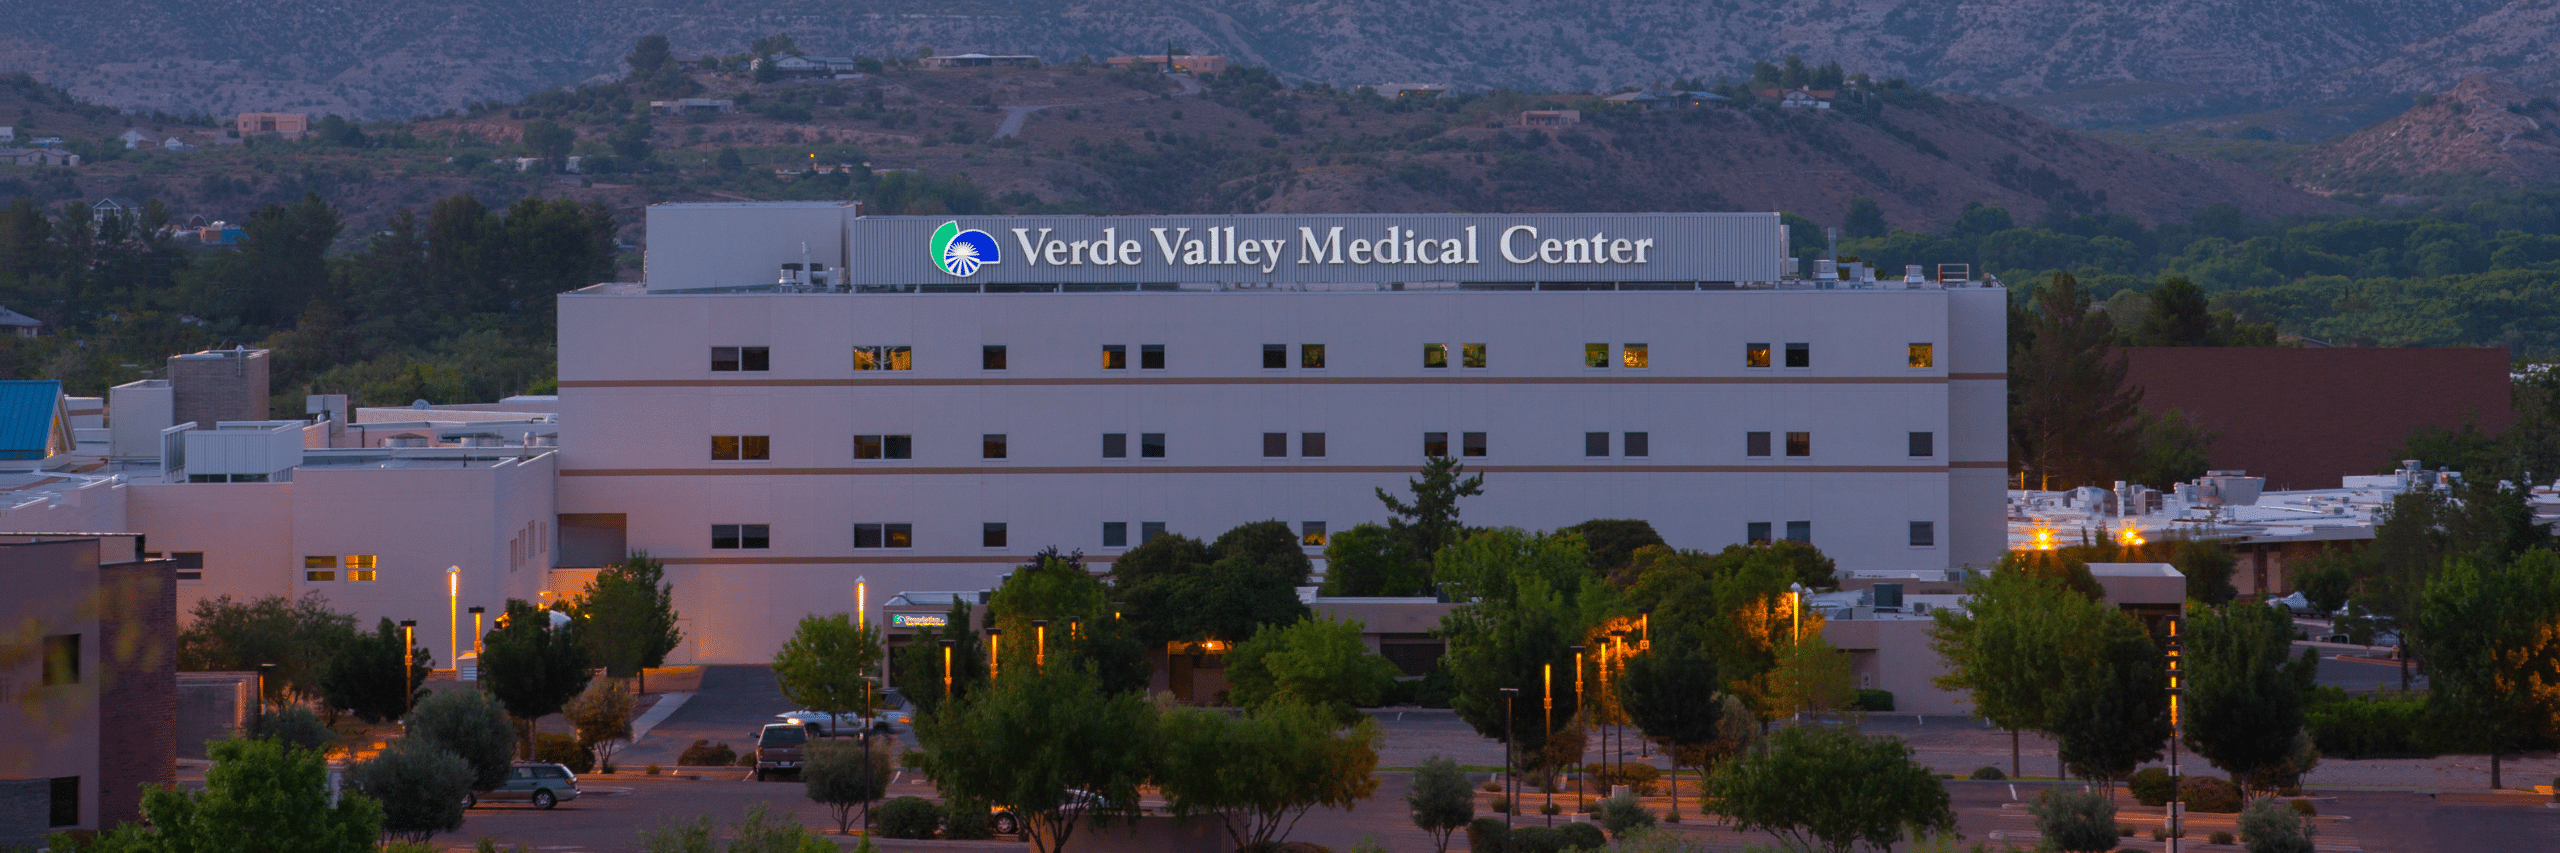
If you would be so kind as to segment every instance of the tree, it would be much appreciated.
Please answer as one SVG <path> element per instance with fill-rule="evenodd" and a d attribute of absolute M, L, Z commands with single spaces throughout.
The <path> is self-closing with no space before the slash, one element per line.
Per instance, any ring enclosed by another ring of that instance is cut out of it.
<path fill-rule="evenodd" d="M 1557 531 L 1581 536 L 1585 542 L 1589 568 L 1597 575 L 1607 576 L 1630 567 L 1636 550 L 1648 546 L 1663 546 L 1667 544 L 1649 522 L 1639 519 L 1595 519 Z"/>
<path fill-rule="evenodd" d="M 636 41 L 632 53 L 625 57 L 625 61 L 635 74 L 654 72 L 674 64 L 668 38 L 663 34 L 649 34 L 641 37 Z"/>
<path fill-rule="evenodd" d="M 584 690 L 591 677 L 591 667 L 575 621 L 555 626 L 551 611 L 538 608 L 522 600 L 510 599 L 497 624 L 484 638 L 479 672 L 485 688 L 518 722 L 524 756 L 531 756 L 533 723 L 541 717 L 558 712 L 571 699 Z"/>
<path fill-rule="evenodd" d="M 619 682 L 608 679 L 593 679 L 579 695 L 566 704 L 563 714 L 575 729 L 581 745 L 595 752 L 599 764 L 610 769 L 614 742 L 632 738 L 631 717 L 636 704 L 632 693 Z"/>
<path fill-rule="evenodd" d="M 580 632 L 592 660 L 602 665 L 609 677 L 641 679 L 639 691 L 645 693 L 645 669 L 663 665 L 666 655 L 680 643 L 683 636 L 672 601 L 672 585 L 663 580 L 663 562 L 651 557 L 646 550 L 633 550 L 625 561 L 612 564 L 600 571 L 574 608 L 583 621 Z"/>
<path fill-rule="evenodd" d="M 1939 609 L 1930 632 L 1932 647 L 1947 664 L 1947 673 L 1932 679 L 1941 689 L 1968 691 L 1976 711 L 1993 724 L 2013 732 L 2013 775 L 2019 775 L 2017 733 L 2024 730 L 2043 731 L 2051 725 L 2053 700 L 2087 672 L 2087 651 L 2094 647 L 2094 633 L 2112 609 L 2084 595 L 2058 575 L 2038 575 L 2014 568 L 2000 568 L 1968 585 L 1969 598 L 1965 610 Z"/>
<path fill-rule="evenodd" d="M 2430 714 L 2491 757 L 2491 788 L 2502 788 L 2502 754 L 2528 743 L 2545 742 L 2557 734 L 2555 720 L 2560 713 L 2560 635 L 2551 626 L 2560 623 L 2560 555 L 2538 549 L 2504 564 L 2472 559 L 2457 559 L 2427 591 L 2414 631 L 2424 653 L 2430 689 L 2426 698 Z"/>
<path fill-rule="evenodd" d="M 2315 849 L 2314 839 L 2316 825 L 2291 808 L 2292 804 L 2268 797 L 2252 804 L 2240 814 L 2238 822 L 2247 853 L 2312 853 Z"/>
<path fill-rule="evenodd" d="M 1678 814 L 1678 772 L 1682 755 L 1691 755 L 1718 740 L 1723 735 L 1723 704 L 1718 697 L 1722 684 L 1716 668 L 1693 639 L 1683 636 L 1666 636 L 1654 643 L 1652 650 L 1628 659 L 1616 685 L 1625 716 L 1649 738 L 1664 745 L 1672 758 L 1671 813 Z"/>
<path fill-rule="evenodd" d="M 1326 709 L 1284 702 L 1259 706 L 1241 718 L 1213 709 L 1186 707 L 1167 711 L 1157 725 L 1161 754 L 1155 780 L 1176 816 L 1211 815 L 1220 818 L 1237 850 L 1265 849 L 1282 843 L 1299 818 L 1316 805 L 1348 810 L 1375 792 L 1378 724 L 1367 717 L 1346 727 Z"/>
<path fill-rule="evenodd" d="M 2245 603 L 2207 610 L 2190 617 L 2183 633 L 2185 741 L 2199 756 L 2245 785 L 2271 767 L 2293 760 L 2294 737 L 2304 726 L 2304 695 L 2312 688 L 2317 652 L 2308 649 L 2298 661 L 2289 657 L 2294 631 L 2289 615 L 2280 608 Z"/>
<path fill-rule="evenodd" d="M 1777 646 L 1778 654 L 1773 666 L 1759 678 L 1757 686 L 1763 711 L 1774 717 L 1824 713 L 1848 708 L 1857 696 L 1848 656 L 1828 643 L 1817 630 Z"/>
<path fill-rule="evenodd" d="M 2102 797 L 2090 792 L 2061 789 L 2045 789 L 2029 806 L 2039 832 L 2055 849 L 2069 853 L 2102 853 L 2116 849 L 2120 839 L 2115 818 L 2118 811 L 2111 797 Z"/>
<path fill-rule="evenodd" d="M 2207 294 L 2192 281 L 2182 276 L 2170 276 L 2161 281 L 2148 292 L 2149 306 L 2134 337 L 2138 346 L 2165 347 L 2214 345 L 2208 338 L 2213 328 Z"/>
<path fill-rule="evenodd" d="M 1410 559 L 1386 527 L 1374 524 L 1362 524 L 1332 534 L 1327 541 L 1325 553 L 1327 568 L 1320 594 L 1329 597 L 1404 596 L 1423 594 L 1427 589 L 1428 568 Z"/>
<path fill-rule="evenodd" d="M 404 739 L 436 744 L 463 759 L 471 769 L 471 791 L 492 791 L 507 780 L 518 736 L 503 707 L 486 693 L 470 690 L 437 692 L 420 701 L 402 721 Z"/>
<path fill-rule="evenodd" d="M 732 173 L 744 171 L 746 167 L 742 158 L 735 148 L 724 147 L 715 155 L 714 164 L 719 171 Z"/>
<path fill-rule="evenodd" d="M 1449 642 L 1440 668 L 1451 674 L 1455 689 L 1451 704 L 1458 716 L 1485 737 L 1510 741 L 1524 757 L 1542 754 L 1552 733 L 1548 724 L 1570 722 L 1582 707 L 1574 689 L 1572 645 L 1582 644 L 1610 610 L 1607 589 L 1589 574 L 1579 536 L 1540 536 L 1513 529 L 1483 531 L 1440 552 L 1437 571 L 1455 597 L 1470 601 L 1445 616 L 1438 632 Z M 1503 688 L 1519 689 L 1519 698 L 1506 705 L 1499 692 Z M 1550 691 L 1555 699 L 1551 718 L 1541 701 Z"/>
<path fill-rule="evenodd" d="M 793 37 L 786 33 L 778 33 L 770 36 L 758 38 L 751 42 L 750 53 L 759 56 L 798 55 L 800 51 Z"/>
<path fill-rule="evenodd" d="M 1427 460 L 1418 477 L 1407 482 L 1414 500 L 1409 504 L 1399 500 L 1381 488 L 1375 489 L 1376 496 L 1394 517 L 1388 520 L 1389 531 L 1404 548 L 1409 559 L 1426 564 L 1431 563 L 1440 548 L 1456 540 L 1464 531 L 1458 520 L 1461 511 L 1458 498 L 1482 495 L 1483 475 L 1466 476 L 1463 465 L 1454 458 L 1435 456 Z"/>
<path fill-rule="evenodd" d="M 2173 537 L 2167 551 L 2167 560 L 2187 578 L 2187 598 L 2212 606 L 2227 604 L 2237 597 L 2237 591 L 2231 581 L 2238 558 L 2220 542 L 2184 536 Z"/>
<path fill-rule="evenodd" d="M 1864 736 L 1848 729 L 1808 726 L 1787 728 L 1771 736 L 1765 753 L 1735 757 L 1705 782 L 1708 812 L 1731 817 L 1736 830 L 1776 833 L 1789 849 L 1847 852 L 1860 842 L 1882 851 L 1908 836 L 1955 832 L 1955 819 L 1945 787 L 1929 768 L 1912 760 L 1910 748 L 1898 738 Z"/>
<path fill-rule="evenodd" d="M 985 651 L 976 632 L 969 629 L 974 623 L 971 608 L 966 602 L 955 600 L 942 626 L 925 628 L 917 632 L 912 640 L 896 652 L 895 669 L 901 696 L 913 704 L 918 715 L 933 713 L 946 699 L 943 676 L 946 659 L 942 645 L 947 639 L 951 644 L 949 657 L 951 695 L 963 695 L 984 685 L 987 677 Z"/>
<path fill-rule="evenodd" d="M 1353 725 L 1366 716 L 1357 709 L 1376 706 L 1398 673 L 1393 664 L 1368 649 L 1362 638 L 1362 623 L 1313 616 L 1284 627 L 1264 627 L 1246 641 L 1233 647 L 1225 657 L 1226 675 L 1232 686 L 1230 696 L 1235 705 L 1251 708 L 1275 704 L 1297 704 L 1319 709 L 1343 725 Z"/>
<path fill-rule="evenodd" d="M 1886 236 L 1888 226 L 1879 206 L 1874 199 L 1864 196 L 1859 196 L 1852 199 L 1843 221 L 1842 236 L 1851 239 L 1866 239 Z"/>
<path fill-rule="evenodd" d="M 357 634 L 347 640 L 331 657 L 320 678 L 320 693 L 328 708 L 350 711 L 369 724 L 400 718 L 426 693 L 424 686 L 433 669 L 433 657 L 423 648 L 407 648 L 405 667 L 402 636 L 388 617 L 381 619 L 373 634 Z"/>
<path fill-rule="evenodd" d="M 2052 698 L 2049 728 L 2059 742 L 2058 757 L 2074 774 L 2106 783 L 2108 798 L 2113 799 L 2115 782 L 2128 778 L 2142 763 L 2158 758 L 2172 733 L 2168 712 L 2166 660 L 2163 650 L 2135 618 L 2119 614 L 2104 621 L 2087 670 Z"/>
<path fill-rule="evenodd" d="M 185 671 L 251 671 L 266 663 L 277 667 L 265 686 L 265 703 L 272 705 L 288 704 L 292 696 L 320 694 L 320 677 L 339 647 L 355 637 L 353 616 L 329 610 L 326 598 L 315 590 L 296 600 L 273 596 L 245 603 L 236 602 L 227 595 L 196 602 L 188 625 L 178 636 L 178 669 Z"/>
<path fill-rule="evenodd" d="M 1407 801 L 1414 824 L 1432 836 L 1437 853 L 1447 853 L 1450 837 L 1474 818 L 1475 798 L 1467 777 L 1448 756 L 1435 754 L 1426 760 L 1413 774 L 1407 794 Z"/>
<path fill-rule="evenodd" d="M 521 132 L 523 142 L 532 155 L 544 161 L 547 166 L 555 171 L 565 168 L 565 159 L 577 139 L 575 129 L 563 126 L 548 119 L 537 118 L 526 122 Z"/>
<path fill-rule="evenodd" d="M 2023 318 L 2014 318 L 2009 372 L 2011 454 L 2018 472 L 2037 488 L 2050 489 L 2107 481 L 2130 465 L 2127 449 L 2140 447 L 2137 429 L 2141 391 L 2124 385 L 2126 365 L 2112 350 L 2113 326 L 2105 313 L 2091 311 L 2090 297 L 2070 273 L 2057 273 L 2033 294 L 2034 312 Z"/>
<path fill-rule="evenodd" d="M 1309 613 L 1295 592 L 1312 570 L 1302 546 L 1286 524 L 1275 520 L 1238 525 L 1207 545 L 1178 534 L 1160 535 L 1115 559 L 1111 573 L 1113 595 L 1139 641 L 1152 648 L 1165 643 L 1204 640 L 1242 641 L 1263 626 L 1291 624 Z"/>
<path fill-rule="evenodd" d="M 870 676 L 877 671 L 882 652 L 877 625 L 866 622 L 857 626 L 849 614 L 839 613 L 828 616 L 804 615 L 793 636 L 778 650 L 772 667 L 785 698 L 807 710 L 832 714 L 846 714 L 866 711 L 877 685 Z"/>
<path fill-rule="evenodd" d="M 102 853 L 363 853 L 376 849 L 385 819 L 382 806 L 369 796 L 331 794 L 326 763 L 320 754 L 269 740 L 227 740 L 207 746 L 213 762 L 201 791 L 183 791 L 173 786 L 152 789 L 142 798 L 146 825 L 124 824 L 85 849 Z"/>
<path fill-rule="evenodd" d="M 869 804 L 884 797 L 895 768 L 896 741 L 887 738 L 875 744 L 867 738 L 859 741 L 839 739 L 809 742 L 801 774 L 807 795 L 811 800 L 828 806 L 838 818 L 840 834 L 850 834 L 854 811 L 858 805 L 864 812 L 864 824 L 869 824 Z"/>
<path fill-rule="evenodd" d="M 1144 698 L 1132 692 L 1106 692 L 1100 679 L 1082 667 L 1053 667 L 1045 674 L 1009 668 L 990 689 L 966 696 L 918 722 L 914 729 L 923 751 L 913 762 L 949 798 L 1010 805 L 1029 828 L 1037 851 L 1055 853 L 1069 843 L 1077 827 L 1088 818 L 1135 817 L 1138 806 L 1138 786 L 1147 780 L 1156 742 L 1154 711 Z M 1072 789 L 1100 795 L 1099 806 L 1070 809 L 1067 792 Z"/>
<path fill-rule="evenodd" d="M 459 829 L 464 821 L 464 800 L 472 793 L 473 769 L 467 761 L 437 743 L 403 737 L 392 742 L 373 759 L 354 764 L 348 771 L 348 781 L 358 790 L 381 803 L 383 833 L 409 843 L 423 843 L 434 834 Z"/>
<path fill-rule="evenodd" d="M 322 753 L 339 740 L 338 734 L 323 723 L 308 707 L 300 705 L 289 705 L 260 713 L 248 721 L 245 735 L 250 738 L 277 740 L 296 747 Z"/>
<path fill-rule="evenodd" d="M 1145 653 L 1149 643 L 1134 615 L 1120 619 L 1111 598 L 1112 588 L 1086 569 L 1080 553 L 1062 554 L 1052 546 L 1014 570 L 990 600 L 989 609 L 1007 641 L 999 647 L 1001 673 L 1036 672 L 1041 641 L 1034 620 L 1046 620 L 1047 668 L 1089 667 L 1109 692 L 1145 691 L 1150 675 Z"/>

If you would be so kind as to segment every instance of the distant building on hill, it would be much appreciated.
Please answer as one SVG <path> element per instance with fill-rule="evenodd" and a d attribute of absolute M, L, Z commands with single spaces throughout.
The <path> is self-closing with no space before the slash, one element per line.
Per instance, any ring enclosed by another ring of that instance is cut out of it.
<path fill-rule="evenodd" d="M 309 132 L 309 117 L 303 114 L 287 113 L 262 113 L 238 113 L 234 128 L 241 137 L 266 134 L 279 135 L 287 139 L 298 139 Z"/>
<path fill-rule="evenodd" d="M 1752 90 L 1754 95 L 1778 101 L 1781 108 L 1804 109 L 1829 109 L 1832 100 L 1838 97 L 1838 89 L 1812 89 L 1808 87 L 1770 88 Z"/>
<path fill-rule="evenodd" d="M 940 69 L 982 67 L 1037 67 L 1040 63 L 1039 57 L 1026 55 L 990 55 L 975 53 L 926 57 L 922 59 L 923 67 L 930 69 Z"/>
<path fill-rule="evenodd" d="M 1579 110 L 1530 110 L 1521 112 L 1519 122 L 1524 127 L 1553 127 L 1577 125 L 1581 122 L 1581 114 Z"/>
<path fill-rule="evenodd" d="M 1197 75 L 1221 73 L 1229 67 L 1227 57 L 1215 55 L 1158 54 L 1109 57 L 1106 61 L 1111 67 L 1122 68 L 1144 65 Z"/>
<path fill-rule="evenodd" d="M 1651 89 L 1612 95 L 1602 98 L 1604 102 L 1630 104 L 1646 110 L 1691 107 L 1710 102 L 1728 100 L 1724 97 L 1710 92 L 1661 89 Z"/>
<path fill-rule="evenodd" d="M 735 101 L 728 99 L 682 98 L 684 99 L 651 101 L 650 108 L 653 115 L 671 115 L 726 114 L 736 112 Z"/>
<path fill-rule="evenodd" d="M 1434 98 L 1451 90 L 1449 85 L 1443 84 L 1403 84 L 1391 83 L 1379 85 L 1373 88 L 1380 96 L 1391 98 Z"/>

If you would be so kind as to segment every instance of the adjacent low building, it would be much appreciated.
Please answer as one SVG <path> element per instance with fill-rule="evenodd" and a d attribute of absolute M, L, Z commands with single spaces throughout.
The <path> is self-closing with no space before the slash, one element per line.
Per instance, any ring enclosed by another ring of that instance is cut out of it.
<path fill-rule="evenodd" d="M 172 563 L 143 552 L 143 537 L 132 534 L 73 533 L 69 534 L 0 534 L 0 581 L 11 593 L 0 597 L 0 623 L 10 627 L 0 638 L 0 760 L 0 847 L 35 849 L 49 832 L 105 829 L 141 819 L 140 804 L 147 787 L 173 784 L 176 755 L 176 611 Z"/>

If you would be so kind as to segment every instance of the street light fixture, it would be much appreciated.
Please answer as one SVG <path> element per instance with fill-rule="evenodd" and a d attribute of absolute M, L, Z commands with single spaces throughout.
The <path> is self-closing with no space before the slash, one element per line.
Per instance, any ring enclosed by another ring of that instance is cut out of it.
<path fill-rule="evenodd" d="M 1583 676 L 1584 672 L 1583 657 L 1587 647 L 1581 645 L 1569 646 L 1575 658 L 1574 675 L 1575 682 L 1573 696 L 1576 703 L 1577 714 L 1588 707 L 1585 697 Z M 1586 801 L 1584 785 L 1588 774 L 1587 761 L 1578 760 L 1583 748 L 1587 743 L 1577 745 L 1576 754 L 1580 772 L 1576 774 L 1576 806 L 1578 814 Z"/>
<path fill-rule="evenodd" d="M 1045 619 L 1035 619 L 1033 623 L 1035 630 L 1035 674 L 1045 674 L 1045 631 L 1050 621 Z"/>
<path fill-rule="evenodd" d="M 459 608 L 458 601 L 459 567 L 455 565 L 448 568 L 449 616 L 449 629 L 448 662 L 458 661 L 458 624 Z"/>
<path fill-rule="evenodd" d="M 990 685 L 996 680 L 999 669 L 999 644 L 1001 632 L 999 628 L 989 627 L 986 632 L 988 643 L 988 668 Z"/>
<path fill-rule="evenodd" d="M 485 606 L 474 606 L 467 610 L 474 617 L 475 635 L 474 652 L 476 656 L 481 653 L 485 631 L 484 626 Z"/>
<path fill-rule="evenodd" d="M 1553 683 L 1552 664 L 1542 664 L 1542 743 L 1553 737 Z M 1546 818 L 1546 825 L 1551 827 L 1554 821 L 1553 796 L 1553 784 L 1542 784 L 1545 806 L 1542 811 Z"/>
<path fill-rule="evenodd" d="M 2181 700 L 2183 691 L 2182 668 L 2182 645 L 2179 635 L 2180 618 L 2173 616 L 2166 620 L 2168 638 L 2166 656 L 2168 681 L 2169 715 L 2172 726 L 2169 749 L 2169 767 L 2170 795 L 2166 811 L 2167 853 L 2180 853 L 2184 806 L 2180 789 L 2181 771 L 2178 743 L 2182 738 Z"/>
<path fill-rule="evenodd" d="M 940 644 L 942 653 L 944 698 L 947 701 L 952 698 L 953 684 L 952 659 L 953 641 L 949 639 L 941 639 Z"/>
<path fill-rule="evenodd" d="M 415 650 L 414 642 L 415 620 L 403 620 L 399 623 L 403 638 L 403 661 L 402 672 L 404 684 L 404 696 L 414 696 L 416 689 L 414 682 Z"/>
<path fill-rule="evenodd" d="M 1518 805 L 1516 801 L 1517 786 L 1516 739 L 1513 730 L 1513 701 L 1519 692 L 1517 688 L 1505 687 L 1498 690 L 1504 704 L 1506 758 L 1505 775 L 1505 851 L 1511 848 L 1511 829 Z"/>
<path fill-rule="evenodd" d="M 867 576 L 858 576 L 856 580 L 857 603 L 856 610 L 857 629 L 867 625 Z"/>

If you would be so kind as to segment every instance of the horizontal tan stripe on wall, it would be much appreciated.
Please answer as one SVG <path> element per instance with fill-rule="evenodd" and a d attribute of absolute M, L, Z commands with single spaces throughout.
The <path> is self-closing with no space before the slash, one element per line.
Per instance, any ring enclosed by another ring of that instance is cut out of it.
<path fill-rule="evenodd" d="M 884 476 L 908 475 L 941 476 L 1140 474 L 1413 474 L 1419 466 L 1360 466 L 1338 465 L 1278 466 L 1180 466 L 1134 464 L 1117 466 L 1017 467 L 869 467 L 793 468 L 767 467 L 563 469 L 560 476 L 585 477 L 630 476 Z M 1950 469 L 1942 465 L 1877 466 L 1826 465 L 1470 465 L 1469 472 L 1500 473 L 1943 473 Z M 1960 467 L 2003 467 L 2006 463 L 1955 463 Z"/>
<path fill-rule="evenodd" d="M 1982 469 L 1986 468 L 1999 469 L 2005 469 L 2009 464 L 2005 461 L 1958 461 L 1950 463 L 1950 468 L 1967 469 Z"/>
<path fill-rule="evenodd" d="M 1272 385 L 1737 385 L 1944 384 L 1950 377 L 1936 376 L 1826 377 L 1800 376 L 1686 377 L 1613 375 L 1530 377 L 1467 376 L 1373 377 L 1335 377 L 1302 375 L 1225 377 L 1188 377 L 1152 376 L 1077 378 L 974 378 L 682 379 L 620 380 L 561 380 L 560 388 L 651 388 L 706 387 L 760 388 L 823 387 L 1115 386 Z M 1961 374 L 1958 379 L 2006 378 L 2002 374 Z"/>
<path fill-rule="evenodd" d="M 2008 378 L 2005 373 L 1952 373 L 1947 377 L 1951 380 L 1964 381 L 2004 381 Z"/>
<path fill-rule="evenodd" d="M 884 555 L 878 556 L 790 557 L 661 557 L 661 562 L 671 565 L 866 565 L 889 564 L 989 564 L 1022 565 L 1032 560 L 1030 555 L 950 556 L 944 555 Z M 1086 554 L 1083 558 L 1087 564 L 1113 562 L 1115 556 Z"/>

